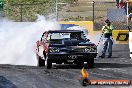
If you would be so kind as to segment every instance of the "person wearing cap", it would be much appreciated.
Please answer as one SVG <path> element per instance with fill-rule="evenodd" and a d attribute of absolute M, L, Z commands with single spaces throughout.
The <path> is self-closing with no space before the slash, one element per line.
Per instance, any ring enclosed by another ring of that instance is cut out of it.
<path fill-rule="evenodd" d="M 105 55 L 108 48 L 108 58 L 111 58 L 112 54 L 112 48 L 113 42 L 111 38 L 112 38 L 112 34 L 113 26 L 109 20 L 107 20 L 109 19 L 105 20 L 105 23 L 106 25 L 102 27 L 102 32 L 104 35 L 104 41 L 105 39 L 104 44 L 102 51 L 102 53 L 100 57 L 103 58 L 105 58 Z"/>

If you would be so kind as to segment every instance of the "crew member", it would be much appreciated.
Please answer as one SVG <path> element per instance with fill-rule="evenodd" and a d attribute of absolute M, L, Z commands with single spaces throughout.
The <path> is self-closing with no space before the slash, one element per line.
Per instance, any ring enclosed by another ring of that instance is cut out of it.
<path fill-rule="evenodd" d="M 112 54 L 112 48 L 113 42 L 111 38 L 112 38 L 112 33 L 113 27 L 110 21 L 108 19 L 104 21 L 106 22 L 105 23 L 106 25 L 102 27 L 102 32 L 104 35 L 104 45 L 102 51 L 102 53 L 100 57 L 103 58 L 105 58 L 105 55 L 108 48 L 108 58 L 111 58 Z"/>

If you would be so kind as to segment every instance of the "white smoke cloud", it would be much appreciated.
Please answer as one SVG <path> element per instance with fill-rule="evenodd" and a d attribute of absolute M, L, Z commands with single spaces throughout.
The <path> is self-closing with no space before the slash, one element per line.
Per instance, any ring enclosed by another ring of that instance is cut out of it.
<path fill-rule="evenodd" d="M 0 64 L 5 64 L 22 65 L 28 65 L 35 66 L 37 65 L 37 61 L 36 57 L 35 52 L 36 41 L 40 39 L 42 35 L 43 32 L 49 30 L 54 30 L 59 29 L 59 25 L 54 21 L 47 21 L 43 16 L 39 15 L 38 14 L 38 18 L 36 22 L 12 22 L 7 20 L 7 19 L 3 21 L 4 20 L 0 21 Z"/>
<path fill-rule="evenodd" d="M 95 43 L 97 46 L 97 51 L 99 54 L 98 55 L 100 55 L 102 51 L 104 41 L 103 43 L 104 36 L 103 38 L 101 31 L 97 31 L 92 34 L 89 33 L 88 35 L 88 39 L 89 38 L 91 42 Z M 97 56 L 97 57 L 98 57 L 99 56 Z"/>

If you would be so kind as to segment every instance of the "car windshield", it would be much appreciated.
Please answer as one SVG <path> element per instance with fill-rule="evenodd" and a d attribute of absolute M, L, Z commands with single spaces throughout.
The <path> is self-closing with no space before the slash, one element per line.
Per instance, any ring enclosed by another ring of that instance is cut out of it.
<path fill-rule="evenodd" d="M 47 39 L 48 40 L 55 40 L 59 39 L 60 40 L 64 39 L 73 40 L 71 39 L 78 40 L 85 40 L 86 39 L 83 33 L 49 33 Z"/>

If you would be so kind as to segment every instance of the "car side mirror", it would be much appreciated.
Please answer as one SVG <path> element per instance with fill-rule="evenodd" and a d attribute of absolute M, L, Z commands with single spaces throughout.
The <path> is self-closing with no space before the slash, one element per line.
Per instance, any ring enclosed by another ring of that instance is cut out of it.
<path fill-rule="evenodd" d="M 89 42 L 90 40 L 91 39 L 87 39 L 85 40 Z"/>
<path fill-rule="evenodd" d="M 42 36 L 40 40 L 41 42 L 42 40 Z"/>

